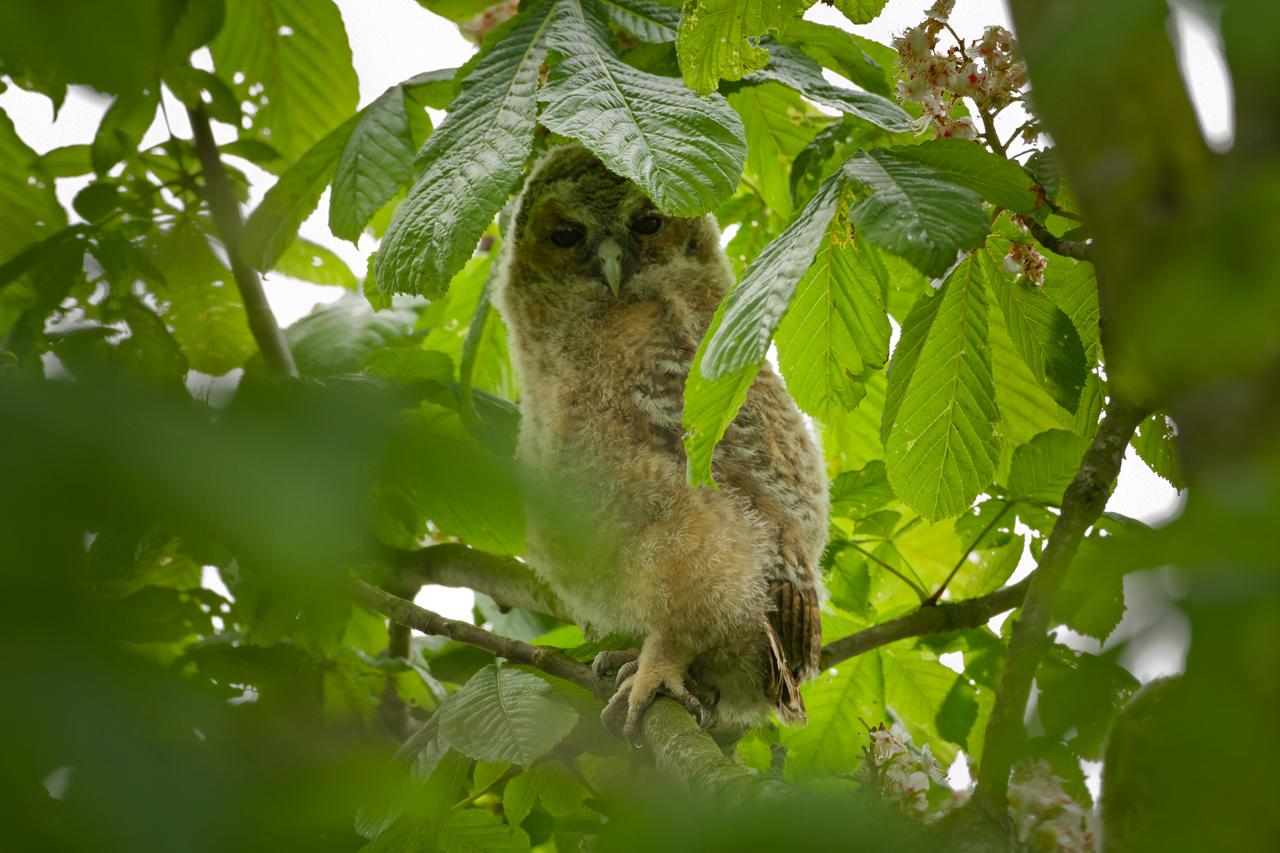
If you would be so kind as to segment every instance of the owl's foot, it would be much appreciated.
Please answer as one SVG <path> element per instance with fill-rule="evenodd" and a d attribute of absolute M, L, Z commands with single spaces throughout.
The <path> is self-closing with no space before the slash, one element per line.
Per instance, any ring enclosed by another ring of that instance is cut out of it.
<path fill-rule="evenodd" d="M 593 672 L 599 677 L 605 678 L 613 674 L 620 674 L 622 669 L 628 664 L 634 663 L 638 659 L 640 652 L 637 648 L 627 650 L 608 650 L 599 652 L 594 659 L 592 665 Z"/>
<path fill-rule="evenodd" d="M 666 695 L 678 702 L 701 723 L 705 716 L 703 704 L 692 693 L 686 683 L 687 656 L 673 653 L 667 646 L 651 639 L 646 642 L 638 660 L 623 665 L 618 674 L 618 689 L 602 713 L 602 721 L 609 731 L 624 738 L 638 748 L 642 745 L 641 726 L 645 712 L 659 695 Z"/>

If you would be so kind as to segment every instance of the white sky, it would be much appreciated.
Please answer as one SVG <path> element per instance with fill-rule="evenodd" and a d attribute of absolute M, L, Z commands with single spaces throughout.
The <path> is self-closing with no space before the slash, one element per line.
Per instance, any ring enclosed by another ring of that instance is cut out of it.
<path fill-rule="evenodd" d="M 475 51 L 451 23 L 430 13 L 411 0 L 336 0 L 345 21 L 360 85 L 361 107 L 377 97 L 385 88 L 423 71 L 461 65 Z M 1189 0 L 1175 0 L 1175 30 L 1181 43 L 1179 59 L 1205 138 L 1216 151 L 1231 146 L 1233 127 L 1231 86 L 1215 29 Z M 0 105 L 14 121 L 19 135 L 38 153 L 63 145 L 91 142 L 108 99 L 84 88 L 73 88 L 55 122 L 47 99 L 12 86 L 0 96 Z M 1151 523 L 1166 521 L 1179 511 L 1181 499 L 1130 451 L 1108 508 Z M 851 27 L 834 8 L 818 3 L 806 15 L 809 19 L 849 29 L 887 44 L 896 33 L 919 22 L 930 0 L 890 0 L 883 14 L 869 26 Z M 314 305 L 337 299 L 343 291 L 270 275 L 265 280 L 266 295 L 283 326 L 308 313 Z M 316 213 L 303 224 L 301 235 L 335 250 L 361 278 L 376 243 L 366 235 L 356 246 L 335 239 L 327 229 L 327 193 Z M 963 38 L 977 37 L 988 24 L 1010 25 L 1003 0 L 959 0 L 950 21 Z M 427 587 L 418 602 L 448 616 L 469 616 L 470 592 Z M 250 210 L 275 179 L 247 163 L 240 163 L 251 180 Z M 58 195 L 69 209 L 71 198 L 91 179 L 84 177 L 57 180 Z M 183 111 L 170 98 L 168 114 L 175 134 L 190 135 Z M 159 119 L 144 138 L 144 145 L 160 142 L 168 133 Z M 1006 131 L 1023 120 L 1011 108 L 1001 119 Z M 233 137 L 230 128 L 214 124 L 221 142 Z M 1028 557 L 1018 571 L 1021 575 L 1033 568 Z M 207 66 L 207 50 L 195 58 Z"/>

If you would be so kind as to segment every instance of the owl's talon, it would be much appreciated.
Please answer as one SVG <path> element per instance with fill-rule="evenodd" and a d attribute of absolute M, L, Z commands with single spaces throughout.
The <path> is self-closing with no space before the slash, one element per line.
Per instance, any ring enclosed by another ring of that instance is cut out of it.
<path fill-rule="evenodd" d="M 629 679 L 635 674 L 639 667 L 639 662 L 634 660 L 623 664 L 618 670 L 615 680 L 615 687 L 619 688 Z"/>
<path fill-rule="evenodd" d="M 594 658 L 591 666 L 594 673 L 597 677 L 604 678 L 615 671 L 619 672 L 626 664 L 634 662 L 639 656 L 639 650 L 631 649 L 627 650 L 607 650 L 599 652 Z M 621 683 L 621 677 L 616 682 Z"/>

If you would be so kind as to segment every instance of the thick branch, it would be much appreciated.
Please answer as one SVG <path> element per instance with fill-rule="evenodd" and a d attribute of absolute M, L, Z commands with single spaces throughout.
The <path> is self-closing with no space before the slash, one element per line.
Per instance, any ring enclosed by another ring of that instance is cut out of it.
<path fill-rule="evenodd" d="M 820 666 L 825 667 L 893 642 L 910 637 L 928 635 L 981 626 L 994 616 L 1019 606 L 1022 602 L 1030 582 L 1029 577 L 1020 582 L 981 597 L 935 605 L 925 605 L 901 617 L 871 627 L 833 642 L 823 648 Z"/>
<path fill-rule="evenodd" d="M 771 798 L 795 796 L 790 788 L 777 780 L 754 775 L 724 755 L 708 734 L 673 700 L 661 697 L 651 707 L 644 718 L 644 741 L 652 750 L 658 767 L 682 780 L 692 789 L 720 795 Z M 535 646 L 496 635 L 468 623 L 446 618 L 363 582 L 356 581 L 351 586 L 349 596 L 357 602 L 388 617 L 395 623 L 469 644 L 511 661 L 529 665 L 556 677 L 578 684 L 603 701 L 610 698 L 614 689 L 611 683 L 595 675 L 592 669 L 551 648 Z"/>
<path fill-rule="evenodd" d="M 1008 654 L 984 742 L 984 754 L 974 798 L 974 806 L 989 811 L 1003 810 L 1007 795 L 1010 769 L 1025 738 L 1024 717 L 1031 686 L 1039 661 L 1051 642 L 1048 634 L 1054 601 L 1085 532 L 1103 512 L 1111 484 L 1118 475 L 1126 448 L 1138 424 L 1149 414 L 1149 408 L 1132 404 L 1113 396 L 1103 419 L 1078 472 L 1064 494 L 1061 511 L 1038 562 L 1038 569 L 1023 583 L 1028 583 L 1020 614 L 1012 629 Z"/>
<path fill-rule="evenodd" d="M 243 261 L 240 254 L 242 223 L 239 207 L 223 167 L 209 121 L 201 108 L 188 108 L 197 154 L 201 163 L 204 186 L 203 194 L 209 207 L 220 238 L 227 252 L 231 268 L 245 308 L 251 332 L 271 373 L 278 376 L 298 376 L 298 371 L 288 344 L 268 304 L 257 272 Z"/>
<path fill-rule="evenodd" d="M 511 558 L 498 556 L 457 544 L 440 544 L 410 552 L 393 552 L 390 560 L 400 572 L 389 586 L 405 597 L 410 597 L 425 583 L 472 589 L 487 594 L 504 606 L 519 607 L 553 615 L 568 621 L 575 621 L 558 599 L 539 582 L 527 565 Z M 822 650 L 822 665 L 827 666 L 901 639 L 980 626 L 994 616 L 1020 605 L 1030 580 L 1025 579 L 1019 583 L 973 599 L 924 606 L 904 616 L 869 628 L 831 643 Z"/>
<path fill-rule="evenodd" d="M 540 582 L 527 565 L 513 558 L 493 555 L 459 544 L 448 543 L 429 546 L 415 551 L 391 551 L 389 560 L 399 572 L 389 586 L 405 597 L 412 597 L 421 586 L 429 584 L 471 589 L 488 595 L 502 606 L 532 610 L 570 621 L 574 621 L 557 597 Z"/>

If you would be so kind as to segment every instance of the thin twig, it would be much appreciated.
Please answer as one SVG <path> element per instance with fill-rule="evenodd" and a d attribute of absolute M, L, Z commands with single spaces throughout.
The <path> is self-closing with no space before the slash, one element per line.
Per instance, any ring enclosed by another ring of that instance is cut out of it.
<path fill-rule="evenodd" d="M 851 540 L 845 540 L 844 544 L 856 550 L 888 571 L 909 586 L 923 602 L 929 595 L 920 584 L 914 582 L 886 561 L 867 550 L 861 547 L 859 543 Z"/>
<path fill-rule="evenodd" d="M 1089 244 L 1082 242 L 1066 240 L 1056 236 L 1043 225 L 1030 217 L 1022 217 L 1028 230 L 1042 246 L 1059 255 L 1079 260 L 1093 262 L 1092 250 Z"/>
<path fill-rule="evenodd" d="M 1013 502 L 1005 501 L 999 513 L 989 522 L 968 547 L 936 591 L 925 600 L 922 604 L 930 606 L 937 604 L 951 581 L 967 561 L 970 556 L 981 541 L 999 522 L 1013 505 Z"/>
<path fill-rule="evenodd" d="M 298 371 L 289 346 L 268 304 L 257 272 L 242 260 L 240 252 L 243 223 L 238 205 L 223 167 L 209 121 L 203 110 L 199 106 L 188 109 L 197 154 L 201 162 L 205 199 L 224 247 L 245 308 L 250 329 L 267 366 L 273 375 L 297 377 Z"/>

